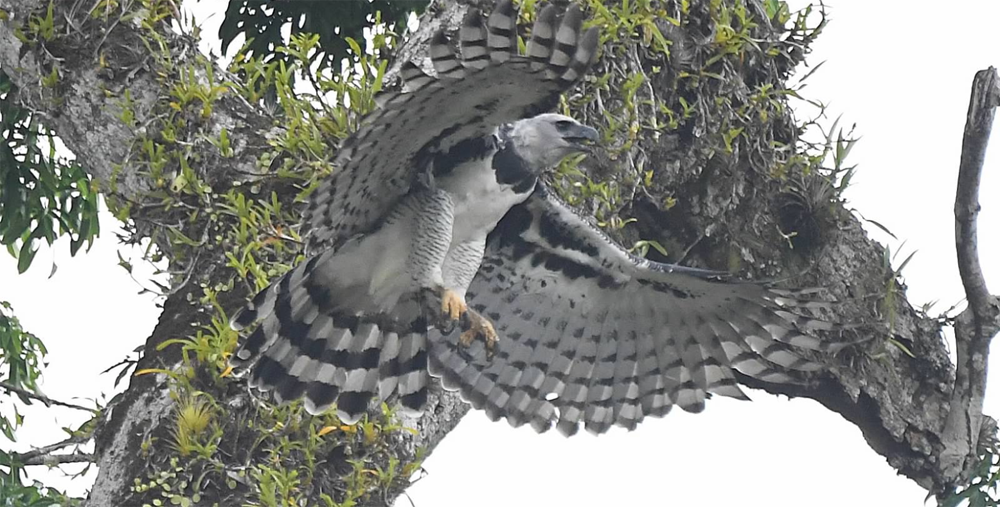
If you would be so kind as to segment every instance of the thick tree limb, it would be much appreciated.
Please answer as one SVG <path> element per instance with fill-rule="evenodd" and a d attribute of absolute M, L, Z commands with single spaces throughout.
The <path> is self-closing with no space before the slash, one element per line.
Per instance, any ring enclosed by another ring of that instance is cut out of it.
<path fill-rule="evenodd" d="M 959 376 L 957 381 L 936 321 L 921 314 L 898 298 L 892 338 L 907 343 L 915 358 L 886 345 L 887 331 L 875 324 L 863 331 L 867 344 L 829 359 L 830 371 L 804 386 L 753 385 L 769 392 L 814 398 L 857 425 L 872 448 L 896 469 L 931 491 L 942 491 L 962 480 L 978 439 L 984 384 L 989 311 L 997 309 L 995 299 L 982 299 L 986 287 L 974 270 L 969 298 L 971 312 L 959 321 Z M 126 21 L 88 31 L 87 13 L 72 14 L 65 2 L 54 2 L 56 18 L 69 20 L 69 35 L 80 47 L 61 47 L 58 94 L 40 84 L 51 72 L 52 48 L 24 45 L 14 32 L 31 14 L 45 11 L 49 0 L 0 0 L 0 8 L 13 16 L 0 24 L 0 65 L 21 90 L 21 102 L 52 127 L 106 192 L 127 200 L 140 200 L 150 183 L 131 157 L 135 131 L 121 121 L 121 92 L 130 90 L 138 130 L 144 127 L 157 100 L 169 94 L 147 63 L 152 56 L 136 24 Z M 767 217 L 772 213 L 776 181 L 729 165 L 720 153 L 715 168 L 690 165 L 674 135 L 650 136 L 638 140 L 650 148 L 648 167 L 656 167 L 663 186 L 694 203 L 667 219 L 653 213 L 645 224 L 684 224 L 703 232 L 709 224 L 724 224 L 714 236 L 728 242 L 725 229 L 744 232 L 743 243 L 773 246 L 747 247 L 756 257 L 754 264 L 782 264 L 790 272 L 801 271 L 795 262 L 814 264 L 815 283 L 830 288 L 841 301 L 859 301 L 842 319 L 858 322 L 872 321 L 865 298 L 885 288 L 881 246 L 868 239 L 859 223 L 847 214 L 833 236 L 804 261 L 786 253 L 761 230 L 774 230 Z M 94 457 L 101 471 L 89 498 L 90 505 L 127 505 L 130 486 L 147 464 L 140 450 L 142 443 L 166 432 L 174 405 L 166 385 L 152 374 L 132 379 L 128 390 L 109 405 L 107 424 L 97 433 Z M 204 119 L 206 132 L 229 131 L 234 156 L 223 160 L 209 143 L 197 148 L 199 175 L 219 193 L 254 174 L 272 119 L 230 94 L 215 104 L 210 118 Z M 200 319 L 190 301 L 199 299 L 190 283 L 165 299 L 162 315 L 147 344 L 140 368 L 175 364 L 176 349 L 156 350 L 161 341 L 188 335 Z M 398 445 L 432 449 L 469 409 L 452 394 L 442 394 L 419 421 L 407 421 L 419 429 L 419 436 Z M 400 55 L 421 54 L 436 26 L 456 26 L 466 7 L 448 2 L 438 2 L 401 50 Z M 191 42 L 161 29 L 175 65 L 189 64 L 196 57 Z M 226 259 L 206 253 L 190 271 L 211 280 L 216 266 L 225 266 Z M 975 111 L 992 113 L 993 92 L 974 94 Z M 221 305 L 235 309 L 246 294 L 228 293 Z M 654 81 L 656 94 L 670 94 L 667 81 Z M 972 190 L 970 217 L 974 228 L 976 192 Z M 971 243 L 957 237 L 958 244 L 975 252 L 974 234 Z M 107 68 L 98 64 L 96 54 L 107 52 Z M 481 8 L 493 0 L 475 0 Z M 703 257 L 705 252 L 691 251 L 691 257 Z M 698 39 L 677 39 L 695 45 Z"/>
<path fill-rule="evenodd" d="M 971 470 L 978 460 L 978 445 L 983 418 L 982 410 L 987 380 L 987 362 L 990 341 L 1000 330 L 1000 306 L 996 297 L 990 295 L 980 265 L 977 236 L 977 221 L 979 210 L 979 189 L 985 154 L 997 107 L 1000 103 L 1000 92 L 996 70 L 991 67 L 977 73 L 974 79 L 963 142 L 955 206 L 955 237 L 960 276 L 967 295 L 968 306 L 958 317 L 955 329 L 957 350 L 957 371 L 950 409 L 942 437 L 945 449 L 941 456 L 941 467 L 947 473 L 958 477 Z"/>
<path fill-rule="evenodd" d="M 72 42 L 67 46 L 49 48 L 40 43 L 32 50 L 16 36 L 15 29 L 25 24 L 31 14 L 44 14 L 49 2 L 36 0 L 0 0 L 0 9 L 10 14 L 10 19 L 0 23 L 0 65 L 19 87 L 19 101 L 48 127 L 54 130 L 75 154 L 85 154 L 80 160 L 105 194 L 127 201 L 137 202 L 153 188 L 147 174 L 143 176 L 134 162 L 141 147 L 135 145 L 135 137 L 157 119 L 150 114 L 160 97 L 161 84 L 155 74 L 148 71 L 154 56 L 147 46 L 137 19 L 123 20 L 127 12 L 116 12 L 122 17 L 109 28 L 93 33 L 90 9 L 97 8 L 97 2 L 57 2 L 54 15 L 59 26 L 66 20 L 65 32 L 56 35 Z M 212 114 L 213 130 L 217 132 L 226 128 L 233 142 L 235 156 L 225 161 L 229 170 L 252 174 L 261 150 L 250 148 L 266 146 L 266 140 L 259 134 L 266 129 L 267 120 L 234 94 L 227 94 Z M 166 40 L 175 45 L 170 49 L 179 62 L 191 62 L 198 52 L 192 40 L 166 33 Z M 120 95 L 130 91 L 131 105 L 137 120 L 131 126 L 121 120 L 125 103 Z M 54 67 L 61 78 L 56 86 L 43 86 L 42 78 L 51 73 Z M 215 176 L 207 180 L 211 184 L 218 178 L 234 179 L 226 172 L 205 170 L 202 176 Z M 216 166 L 213 156 L 204 160 L 206 167 Z M 110 65 L 99 65 L 99 58 L 105 58 Z M 133 4 L 127 3 L 118 7 L 122 11 Z"/>

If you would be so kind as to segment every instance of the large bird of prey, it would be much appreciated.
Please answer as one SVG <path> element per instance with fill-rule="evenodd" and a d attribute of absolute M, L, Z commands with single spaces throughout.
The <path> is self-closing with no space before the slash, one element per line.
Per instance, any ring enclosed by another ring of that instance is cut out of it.
<path fill-rule="evenodd" d="M 334 406 L 343 422 L 356 422 L 374 399 L 397 397 L 403 407 L 419 411 L 426 403 L 431 373 L 493 419 L 504 417 L 513 425 L 531 424 L 539 432 L 555 426 L 565 434 L 574 434 L 581 424 L 598 434 L 617 424 L 631 429 L 646 416 L 663 416 L 676 404 L 686 411 L 700 411 L 709 392 L 744 399 L 733 370 L 764 381 L 785 383 L 794 377 L 789 370 L 814 371 L 821 367 L 800 354 L 801 349 L 834 352 L 846 344 L 838 338 L 818 339 L 812 331 L 835 326 L 812 317 L 812 307 L 823 305 L 807 291 L 779 290 L 762 285 L 727 281 L 724 274 L 653 262 L 630 255 L 549 191 L 539 177 L 570 153 L 587 151 L 598 132 L 565 116 L 547 113 L 558 104 L 559 96 L 582 78 L 597 54 L 598 29 L 581 30 L 582 12 L 573 6 L 560 19 L 552 5 L 540 11 L 524 56 L 518 54 L 516 14 L 509 0 L 500 1 L 485 24 L 479 12 L 470 12 L 459 29 L 460 56 L 453 52 L 443 31 L 433 38 L 429 50 L 436 78 L 409 62 L 400 69 L 409 91 L 387 95 L 337 153 L 337 170 L 314 191 L 302 223 L 310 257 L 259 294 L 231 323 L 237 330 L 261 320 L 231 360 L 235 367 L 255 366 L 249 384 L 273 392 L 278 402 L 304 396 L 306 409 L 315 414 Z"/>

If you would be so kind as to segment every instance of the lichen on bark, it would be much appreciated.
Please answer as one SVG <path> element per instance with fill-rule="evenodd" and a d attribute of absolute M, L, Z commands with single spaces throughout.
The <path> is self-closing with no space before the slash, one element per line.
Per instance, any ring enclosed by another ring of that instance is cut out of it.
<path fill-rule="evenodd" d="M 289 95 L 274 112 L 249 99 L 253 91 L 197 53 L 193 39 L 170 31 L 170 3 L 150 1 L 132 12 L 86 13 L 78 3 L 57 2 L 58 33 L 48 41 L 24 36 L 25 20 L 48 7 L 42 0 L 0 0 L 9 19 L 0 23 L 0 65 L 21 88 L 23 105 L 44 117 L 100 185 L 115 213 L 130 221 L 133 242 L 149 238 L 174 272 L 158 326 L 148 338 L 138 369 L 152 372 L 131 378 L 129 388 L 110 403 L 95 438 L 99 470 L 90 505 L 130 505 L 160 492 L 136 487 L 186 464 L 199 475 L 184 476 L 184 494 L 222 503 L 261 501 L 260 481 L 280 482 L 299 470 L 293 492 L 318 503 L 324 493 L 341 502 L 350 491 L 364 490 L 365 503 L 390 503 L 406 484 L 402 474 L 384 484 L 358 486 L 358 477 L 386 473 L 393 458 L 399 470 L 434 448 L 468 409 L 452 394 L 437 392 L 425 417 L 404 422 L 416 431 L 400 430 L 393 415 L 373 414 L 372 428 L 341 428 L 334 419 L 309 419 L 293 406 L 276 410 L 249 396 L 239 383 L 225 376 L 220 350 L 231 350 L 236 336 L 224 329 L 225 314 L 301 257 L 294 223 L 303 190 L 329 170 L 337 139 L 349 130 L 353 116 L 335 122 Z M 858 426 L 870 446 L 902 474 L 940 495 L 967 477 L 969 466 L 943 468 L 938 458 L 946 448 L 945 427 L 953 399 L 954 367 L 948 359 L 939 323 L 888 292 L 898 274 L 884 268 L 884 248 L 870 240 L 838 195 L 838 169 L 826 167 L 823 147 L 809 150 L 800 138 L 803 123 L 791 114 L 787 80 L 823 27 L 780 9 L 781 2 L 729 1 L 599 2 L 582 2 L 602 28 L 603 54 L 590 79 L 565 99 L 565 111 L 600 129 L 609 142 L 606 155 L 563 169 L 553 180 L 567 199 L 596 216 L 625 246 L 658 245 L 644 250 L 650 258 L 737 272 L 745 278 L 791 278 L 797 286 L 824 286 L 839 301 L 837 318 L 854 325 L 859 344 L 835 357 L 818 358 L 831 368 L 798 386 L 777 386 L 742 377 L 744 383 L 774 393 L 813 398 Z M 179 401 L 200 392 L 211 398 L 222 437 L 198 436 L 215 449 L 207 458 L 179 457 L 168 449 Z M 455 27 L 470 4 L 489 10 L 491 0 L 434 3 L 419 27 L 396 51 L 396 62 L 423 55 L 431 33 L 439 26 Z M 55 66 L 60 70 L 57 87 L 36 86 Z M 369 473 L 357 473 L 350 460 L 360 461 Z"/>

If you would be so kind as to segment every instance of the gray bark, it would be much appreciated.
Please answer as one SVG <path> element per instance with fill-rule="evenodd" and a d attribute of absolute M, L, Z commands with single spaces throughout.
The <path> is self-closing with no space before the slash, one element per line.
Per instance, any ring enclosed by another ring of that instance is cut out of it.
<path fill-rule="evenodd" d="M 678 141 L 671 136 L 653 137 L 643 134 L 641 151 L 630 152 L 628 157 L 644 156 L 646 167 L 659 167 L 657 186 L 673 189 L 687 201 L 676 209 L 664 212 L 638 195 L 629 204 L 651 237 L 671 237 L 691 246 L 685 250 L 691 262 L 716 267 L 725 265 L 711 249 L 725 252 L 730 241 L 745 246 L 736 253 L 753 276 L 777 277 L 806 272 L 803 283 L 826 287 L 843 303 L 839 319 L 862 324 L 857 331 L 860 344 L 834 358 L 824 358 L 831 370 L 800 386 L 777 386 L 742 377 L 746 384 L 769 392 L 813 398 L 859 427 L 869 445 L 901 473 L 935 494 L 962 483 L 974 463 L 980 432 L 988 339 L 995 332 L 997 304 L 984 287 L 969 290 L 987 295 L 970 303 L 971 315 L 960 316 L 958 383 L 937 323 L 898 297 L 892 330 L 872 316 L 873 296 L 885 288 L 881 246 L 868 239 L 858 221 L 841 207 L 835 214 L 838 226 L 804 254 L 789 252 L 775 235 L 773 212 L 780 185 L 753 171 L 737 171 L 738 156 L 721 167 L 686 164 L 686 155 L 672 155 Z M 65 2 L 56 2 L 56 16 L 65 30 L 52 43 L 26 46 L 13 33 L 31 13 L 43 12 L 49 0 L 0 0 L 0 7 L 12 17 L 0 23 L 0 65 L 21 89 L 20 101 L 53 128 L 109 196 L 132 203 L 137 228 L 154 236 L 159 223 L 176 218 L 159 213 L 145 195 L 153 186 L 133 162 L 135 131 L 120 120 L 122 91 L 130 90 L 137 116 L 136 129 L 143 129 L 164 85 L 150 69 L 151 55 L 141 40 L 140 30 L 127 20 L 107 28 Z M 132 378 L 128 389 L 110 404 L 103 426 L 97 431 L 95 455 L 100 472 L 88 505 L 129 505 L 131 481 L 147 463 L 138 447 L 148 435 L 162 434 L 173 409 L 163 379 L 147 375 Z M 273 120 L 231 93 L 216 105 L 204 128 L 209 132 L 229 131 L 235 157 L 223 159 L 209 143 L 194 147 L 200 156 L 197 171 L 217 192 L 254 174 Z M 175 364 L 179 358 L 176 346 L 157 352 L 155 347 L 164 340 L 188 334 L 199 317 L 188 299 L 198 297 L 191 285 L 180 285 L 165 301 L 159 323 L 148 338 L 140 368 Z M 431 400 L 431 409 L 415 424 L 420 434 L 397 444 L 410 454 L 418 446 L 432 450 L 468 409 L 452 395 L 443 393 Z M 419 55 L 437 25 L 457 26 L 465 5 L 437 5 L 401 50 L 403 57 Z M 224 257 L 211 253 L 192 259 L 171 259 L 178 271 L 196 272 L 210 283 L 220 278 Z M 197 52 L 192 40 L 160 30 L 176 62 L 190 61 Z M 55 89 L 39 84 L 55 64 L 61 77 Z M 236 308 L 246 295 L 237 290 L 226 295 L 226 308 Z M 889 337 L 908 345 L 914 358 L 885 343 Z M 246 395 L 238 393 L 224 402 L 238 410 Z M 996 99 L 976 107 L 993 111 Z M 964 203 L 975 203 L 974 191 L 968 191 Z M 97 65 L 100 53 L 108 60 L 107 68 Z M 682 34 L 674 48 L 682 54 Z M 657 229 L 672 223 L 673 231 Z"/>

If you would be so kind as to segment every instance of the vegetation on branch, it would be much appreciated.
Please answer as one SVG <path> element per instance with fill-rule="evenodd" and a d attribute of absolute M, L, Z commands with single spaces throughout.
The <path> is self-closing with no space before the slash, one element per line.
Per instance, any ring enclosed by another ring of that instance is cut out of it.
<path fill-rule="evenodd" d="M 390 503 L 419 467 L 420 452 L 399 454 L 395 441 L 406 433 L 388 406 L 355 426 L 341 425 L 334 414 L 311 418 L 297 402 L 279 407 L 244 393 L 227 373 L 226 360 L 236 346 L 237 334 L 228 327 L 227 307 L 262 288 L 302 259 L 296 209 L 319 180 L 330 173 L 338 142 L 354 130 L 380 90 L 397 38 L 375 13 L 368 45 L 357 38 L 295 33 L 282 46 L 264 51 L 261 40 L 251 40 L 235 58 L 229 73 L 221 73 L 202 55 L 182 59 L 160 29 L 173 15 L 171 2 L 144 0 L 126 12 L 118 2 L 101 2 L 90 14 L 84 33 L 72 33 L 48 12 L 31 18 L 23 40 L 46 45 L 56 69 L 61 50 L 87 42 L 82 38 L 126 20 L 143 27 L 137 44 L 148 51 L 144 64 L 163 90 L 155 100 L 137 100 L 126 87 L 104 89 L 118 106 L 117 118 L 135 134 L 117 172 L 139 172 L 147 189 L 140 198 L 124 198 L 115 192 L 117 181 L 104 182 L 110 210 L 128 225 L 126 243 L 150 242 L 149 260 L 169 259 L 172 279 L 164 294 L 185 293 L 199 316 L 188 334 L 159 342 L 156 351 L 179 350 L 179 362 L 143 368 L 136 375 L 160 375 L 174 402 L 173 419 L 142 438 L 143 469 L 136 471 L 131 501 L 142 504 L 209 505 L 352 505 L 381 496 Z M 558 185 L 567 201 L 588 208 L 612 233 L 638 221 L 627 213 L 645 195 L 661 210 L 690 206 L 679 187 L 699 178 L 705 170 L 752 170 L 779 180 L 816 169 L 824 154 L 805 156 L 795 151 L 798 129 L 788 112 L 786 80 L 821 27 L 807 27 L 808 11 L 792 19 L 784 2 L 768 2 L 767 20 L 752 15 L 742 1 L 654 2 L 647 0 L 586 1 L 593 23 L 600 25 L 604 56 L 592 77 L 562 103 L 562 110 L 600 129 L 607 146 L 608 158 L 583 171 L 571 161 L 558 176 Z M 228 125 L 214 119 L 215 108 L 228 99 L 255 105 L 266 122 L 257 126 L 267 146 L 239 146 L 241 125 Z M 669 256 L 676 239 L 662 238 L 634 236 L 635 250 Z M 124 64 L 109 44 L 93 64 L 113 69 Z M 671 138 L 674 155 L 665 159 L 652 152 L 658 139 Z M 526 0 L 521 10 L 522 31 L 534 20 L 535 2 Z M 348 65 L 310 65 L 319 55 L 348 58 Z M 234 170 L 237 157 L 256 161 Z"/>
<path fill-rule="evenodd" d="M 258 57 L 269 63 L 289 58 L 277 49 L 288 44 L 282 31 L 288 29 L 291 36 L 307 35 L 318 37 L 319 50 L 310 55 L 310 60 L 323 67 L 330 66 L 338 69 L 342 60 L 357 54 L 356 49 L 347 40 L 356 41 L 367 53 L 371 49 L 367 44 L 364 31 L 374 29 L 390 29 L 397 35 L 402 35 L 405 31 L 410 14 L 421 14 L 431 0 L 341 0 L 334 2 L 273 2 L 265 4 L 258 1 L 240 0 L 230 0 L 219 33 L 224 53 L 239 34 L 248 40 L 240 52 L 250 57 Z"/>
<path fill-rule="evenodd" d="M 98 185 L 111 211 L 126 224 L 125 243 L 148 243 L 147 260 L 168 259 L 170 284 L 158 288 L 167 297 L 183 296 L 190 319 L 148 348 L 133 382 L 152 382 L 171 399 L 170 414 L 140 437 L 141 467 L 134 468 L 128 505 L 352 506 L 391 502 L 419 470 L 423 451 L 405 446 L 413 431 L 386 404 L 356 425 L 343 425 L 334 414 L 310 417 L 299 402 L 278 406 L 252 395 L 231 375 L 226 363 L 238 340 L 227 313 L 303 259 L 297 225 L 305 198 L 332 170 L 337 146 L 374 106 L 401 40 L 387 25 L 402 22 L 414 4 L 395 0 L 336 2 L 308 15 L 364 4 L 387 11 L 345 18 L 340 30 L 311 35 L 299 26 L 285 42 L 271 29 L 301 6 L 284 6 L 269 14 L 233 0 L 223 28 L 224 45 L 234 37 L 233 23 L 253 21 L 260 36 L 249 40 L 225 73 L 204 55 L 192 54 L 192 40 L 167 34 L 176 14 L 172 0 L 101 0 L 82 18 L 53 15 L 53 4 L 25 20 L 18 35 L 43 61 L 47 73 L 33 92 L 57 104 L 68 75 L 96 69 L 119 124 L 129 132 L 126 154 L 108 180 L 90 181 L 80 167 L 37 148 L 53 136 L 13 99 L 19 92 L 0 74 L 0 103 L 6 147 L 0 163 L 0 239 L 27 269 L 35 250 L 32 241 L 72 234 L 74 251 L 97 235 L 96 204 Z M 817 144 L 800 138 L 815 121 L 794 119 L 789 102 L 801 98 L 788 81 L 825 25 L 824 13 L 808 8 L 794 14 L 779 0 L 581 0 L 591 22 L 601 27 L 602 56 L 591 75 L 559 105 L 562 111 L 600 130 L 607 152 L 590 160 L 568 160 L 552 178 L 563 199 L 590 212 L 608 232 L 645 257 L 763 276 L 805 266 L 845 218 L 841 196 L 855 169 L 844 162 L 855 140 L 833 126 Z M 870 290 L 890 331 L 888 343 L 911 356 L 920 354 L 892 337 L 899 268 L 872 278 Z M 153 76 L 157 86 L 153 97 L 130 92 L 129 82 L 139 74 Z M 522 0 L 520 24 L 522 45 L 539 2 Z M 0 479 L 19 478 L 16 456 L 0 453 Z M 12 434 L 17 424 L 0 418 L 0 428 Z M 44 351 L 39 341 L 31 353 L 37 362 Z M 0 352 L 14 351 L 12 342 L 2 342 Z M 124 23 L 138 31 L 115 30 Z"/>

